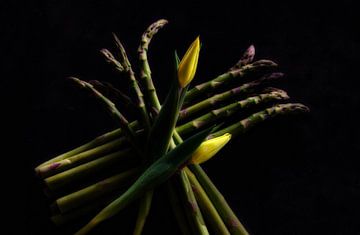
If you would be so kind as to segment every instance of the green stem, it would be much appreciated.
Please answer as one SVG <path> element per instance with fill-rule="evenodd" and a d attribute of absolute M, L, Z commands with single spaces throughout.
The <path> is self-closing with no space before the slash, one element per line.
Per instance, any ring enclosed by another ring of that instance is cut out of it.
<path fill-rule="evenodd" d="M 174 184 L 173 180 L 170 179 L 167 183 L 167 187 L 169 198 L 172 208 L 180 229 L 183 235 L 190 235 L 191 233 L 189 229 L 189 225 L 187 221 L 186 220 L 184 209 L 181 205 L 181 202 Z"/>
<path fill-rule="evenodd" d="M 94 200 L 99 198 L 123 187 L 125 183 L 128 183 L 130 179 L 132 179 L 140 173 L 140 168 L 133 168 L 122 173 L 109 177 L 94 184 L 72 193 L 62 197 L 56 200 L 55 204 L 61 213 L 64 213 L 74 209 L 82 206 L 88 203 L 92 204 Z"/>
<path fill-rule="evenodd" d="M 189 180 L 187 175 L 184 170 L 181 170 L 179 174 L 180 178 L 181 185 L 181 189 L 184 193 L 183 192 L 184 199 L 186 203 L 186 209 L 185 211 L 187 215 L 190 224 L 192 224 L 191 228 L 194 230 L 194 234 L 201 235 L 208 235 L 209 233 L 206 225 L 205 224 L 202 214 L 199 207 Z"/>
<path fill-rule="evenodd" d="M 185 171 L 189 179 L 196 197 L 201 209 L 203 212 L 207 220 L 215 233 L 215 234 L 220 235 L 230 235 L 230 233 L 219 214 L 215 207 L 198 181 L 193 173 L 187 168 L 185 168 Z"/>
<path fill-rule="evenodd" d="M 203 187 L 214 206 L 229 230 L 231 234 L 238 235 L 248 235 L 248 233 L 224 198 L 223 196 L 210 179 L 200 165 L 189 165 L 189 167 L 196 177 L 198 181 L 200 181 L 201 186 Z"/>
<path fill-rule="evenodd" d="M 153 194 L 154 194 L 154 190 L 150 190 L 145 193 L 140 202 L 137 218 L 134 231 L 133 230 L 133 235 L 141 235 L 142 232 L 148 215 L 149 214 L 152 202 Z"/>
<path fill-rule="evenodd" d="M 253 63 L 244 66 L 236 70 L 232 70 L 221 75 L 209 81 L 195 86 L 195 87 L 188 91 L 185 99 L 184 104 L 188 105 L 191 102 L 198 97 L 212 90 L 222 87 L 235 79 L 243 78 L 254 72 L 257 72 L 262 70 L 266 71 L 277 66 L 277 64 L 269 60 L 260 60 Z"/>

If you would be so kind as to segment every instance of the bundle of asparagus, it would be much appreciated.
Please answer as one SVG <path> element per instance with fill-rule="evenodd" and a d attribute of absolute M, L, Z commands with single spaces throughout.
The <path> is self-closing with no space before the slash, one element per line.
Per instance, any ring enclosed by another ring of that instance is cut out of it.
<path fill-rule="evenodd" d="M 169 92 L 164 102 L 160 103 L 152 79 L 147 54 L 149 44 L 153 37 L 168 21 L 161 19 L 149 26 L 142 36 L 138 52 L 140 64 L 140 80 L 137 79 L 122 44 L 115 34 L 113 35 L 119 54 L 118 59 L 107 49 L 101 49 L 102 56 L 119 72 L 128 76 L 131 94 L 125 94 L 108 83 L 99 81 L 87 82 L 74 77 L 69 78 L 76 84 L 97 98 L 118 123 L 119 128 L 104 134 L 83 145 L 36 166 L 36 172 L 43 181 L 48 195 L 56 199 L 51 207 L 54 212 L 52 219 L 55 224 L 60 225 L 87 215 L 95 216 L 75 234 L 85 234 L 101 222 L 110 218 L 139 197 L 139 209 L 133 234 L 141 234 L 152 203 L 153 192 L 158 185 L 166 182 L 169 198 L 183 234 L 247 234 L 247 232 L 222 195 L 199 164 L 211 158 L 231 139 L 245 132 L 258 123 L 279 115 L 309 111 L 306 106 L 296 103 L 282 103 L 289 98 L 285 91 L 267 86 L 271 81 L 283 77 L 282 73 L 276 72 L 277 64 L 269 60 L 254 61 L 255 51 L 254 46 L 250 46 L 239 61 L 229 70 L 213 79 L 189 89 L 189 85 L 195 75 L 200 49 L 200 41 L 199 37 L 193 42 L 180 62 L 175 51 L 174 62 L 174 78 Z M 136 110 L 137 120 L 129 122 L 124 112 L 119 110 L 113 102 L 104 95 L 102 91 L 109 91 L 119 99 L 123 108 Z M 238 113 L 258 109 L 248 116 L 239 118 Z"/>

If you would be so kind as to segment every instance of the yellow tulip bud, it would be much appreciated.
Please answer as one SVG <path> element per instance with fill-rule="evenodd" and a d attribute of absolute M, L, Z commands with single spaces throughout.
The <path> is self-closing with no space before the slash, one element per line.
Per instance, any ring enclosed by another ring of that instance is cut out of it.
<path fill-rule="evenodd" d="M 227 133 L 223 135 L 209 140 L 204 141 L 193 154 L 190 163 L 195 164 L 200 164 L 208 160 L 214 156 L 218 151 L 226 145 L 231 138 L 231 134 Z"/>
<path fill-rule="evenodd" d="M 192 43 L 184 56 L 181 61 L 178 68 L 178 78 L 180 86 L 183 88 L 189 84 L 193 78 L 194 78 L 197 66 L 199 56 L 200 48 L 200 41 L 199 36 L 198 36 L 193 43 Z"/>

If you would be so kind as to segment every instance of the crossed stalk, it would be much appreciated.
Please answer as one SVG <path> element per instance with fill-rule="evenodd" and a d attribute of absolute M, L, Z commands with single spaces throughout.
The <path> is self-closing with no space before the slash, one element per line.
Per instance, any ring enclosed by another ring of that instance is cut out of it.
<path fill-rule="evenodd" d="M 163 145 L 169 144 L 160 150 L 150 148 L 155 144 L 151 143 L 154 126 L 158 125 L 160 113 L 166 109 L 168 100 L 161 106 L 152 78 L 147 53 L 151 39 L 168 21 L 159 19 L 143 33 L 138 51 L 138 56 L 140 63 L 140 79 L 137 79 L 121 42 L 114 33 L 115 43 L 119 52 L 119 59 L 106 49 L 101 50 L 102 55 L 118 72 L 126 74 L 130 85 L 130 97 L 108 84 L 98 81 L 90 83 L 73 77 L 72 81 L 89 92 L 100 101 L 119 125 L 119 128 L 104 134 L 85 144 L 43 163 L 36 168 L 36 172 L 44 181 L 48 193 L 57 198 L 52 206 L 56 212 L 52 219 L 56 224 L 63 224 L 90 213 L 94 214 L 107 205 L 111 205 L 127 193 L 126 188 L 142 179 L 144 173 L 161 159 L 149 158 L 140 144 L 142 140 L 149 138 L 150 146 L 146 151 L 160 151 L 159 155 L 170 154 L 198 137 L 198 142 L 203 137 L 210 139 L 230 133 L 234 138 L 242 134 L 258 123 L 279 115 L 309 111 L 306 106 L 296 103 L 277 104 L 252 114 L 235 122 L 230 118 L 249 109 L 284 101 L 289 98 L 285 91 L 267 86 L 270 82 L 283 77 L 282 73 L 274 72 L 277 64 L 269 60 L 259 60 L 254 62 L 255 48 L 250 46 L 239 61 L 228 71 L 191 89 L 187 86 L 178 97 L 183 108 L 178 111 L 176 128 L 170 134 L 169 139 L 163 138 Z M 215 234 L 248 234 L 244 227 L 214 184 L 201 166 L 197 164 L 191 164 L 180 168 L 175 167 L 166 183 L 173 210 L 183 234 L 209 234 L 209 230 Z M 154 187 L 149 187 L 140 191 L 139 211 L 133 234 L 141 234 L 151 207 Z M 102 89 L 109 90 L 119 98 L 125 106 L 136 109 L 137 120 L 129 122 L 123 113 L 119 111 L 114 103 L 101 93 Z M 94 178 L 89 186 L 78 188 L 63 196 L 66 189 L 100 173 L 115 165 L 126 165 L 126 169 L 122 169 L 108 177 Z M 210 133 L 206 128 L 224 121 L 225 125 Z M 92 225 L 81 229 L 77 234 L 84 234 L 91 230 Z M 122 198 L 121 207 L 131 202 Z M 118 203 L 111 214 L 121 209 Z M 175 55 L 175 71 L 179 61 Z"/>

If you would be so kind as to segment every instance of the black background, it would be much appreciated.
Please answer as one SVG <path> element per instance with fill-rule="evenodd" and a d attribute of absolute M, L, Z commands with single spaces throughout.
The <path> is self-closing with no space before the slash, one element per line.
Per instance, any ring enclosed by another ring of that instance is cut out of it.
<path fill-rule="evenodd" d="M 4 49 L 10 69 L 18 76 L 13 76 L 19 87 L 23 88 L 25 97 L 22 102 L 26 107 L 25 134 L 25 147 L 26 153 L 18 156 L 24 170 L 20 179 L 26 189 L 22 201 L 26 203 L 22 209 L 25 220 L 25 234 L 69 234 L 52 225 L 48 218 L 47 203 L 32 170 L 38 163 L 65 150 L 78 145 L 114 127 L 114 123 L 97 104 L 88 101 L 88 97 L 74 89 L 65 78 L 73 74 L 85 80 L 96 79 L 117 82 L 113 72 L 103 61 L 98 50 L 105 47 L 112 49 L 111 32 L 116 32 L 125 45 L 131 60 L 135 62 L 135 54 L 141 33 L 154 20 L 165 18 L 171 22 L 154 38 L 149 52 L 154 76 L 162 99 L 168 87 L 166 80 L 171 71 L 173 50 L 177 48 L 181 54 L 196 36 L 200 34 L 203 45 L 198 72 L 199 78 L 210 78 L 225 71 L 239 59 L 242 52 L 252 43 L 256 48 L 256 58 L 270 58 L 279 63 L 280 69 L 288 75 L 277 86 L 286 89 L 294 102 L 301 102 L 311 107 L 311 114 L 280 118 L 264 123 L 236 140 L 214 159 L 204 165 L 251 234 L 360 234 L 360 225 L 358 221 L 360 213 L 360 174 L 357 162 L 359 146 L 358 114 L 359 102 L 358 88 L 355 84 L 358 79 L 356 61 L 360 47 L 355 18 L 356 9 L 351 2 L 318 4 L 301 1 L 284 3 L 249 1 L 202 3 L 177 1 L 163 5 L 147 3 L 117 1 L 30 1 L 25 4 L 10 3 L 10 11 L 4 10 L 2 23 L 9 32 L 5 37 Z M 146 225 L 146 234 L 176 234 L 177 227 L 173 219 L 165 197 L 157 196 L 149 221 Z M 95 234 L 126 234 L 133 226 L 134 212 L 127 210 L 105 226 L 100 226 Z"/>

